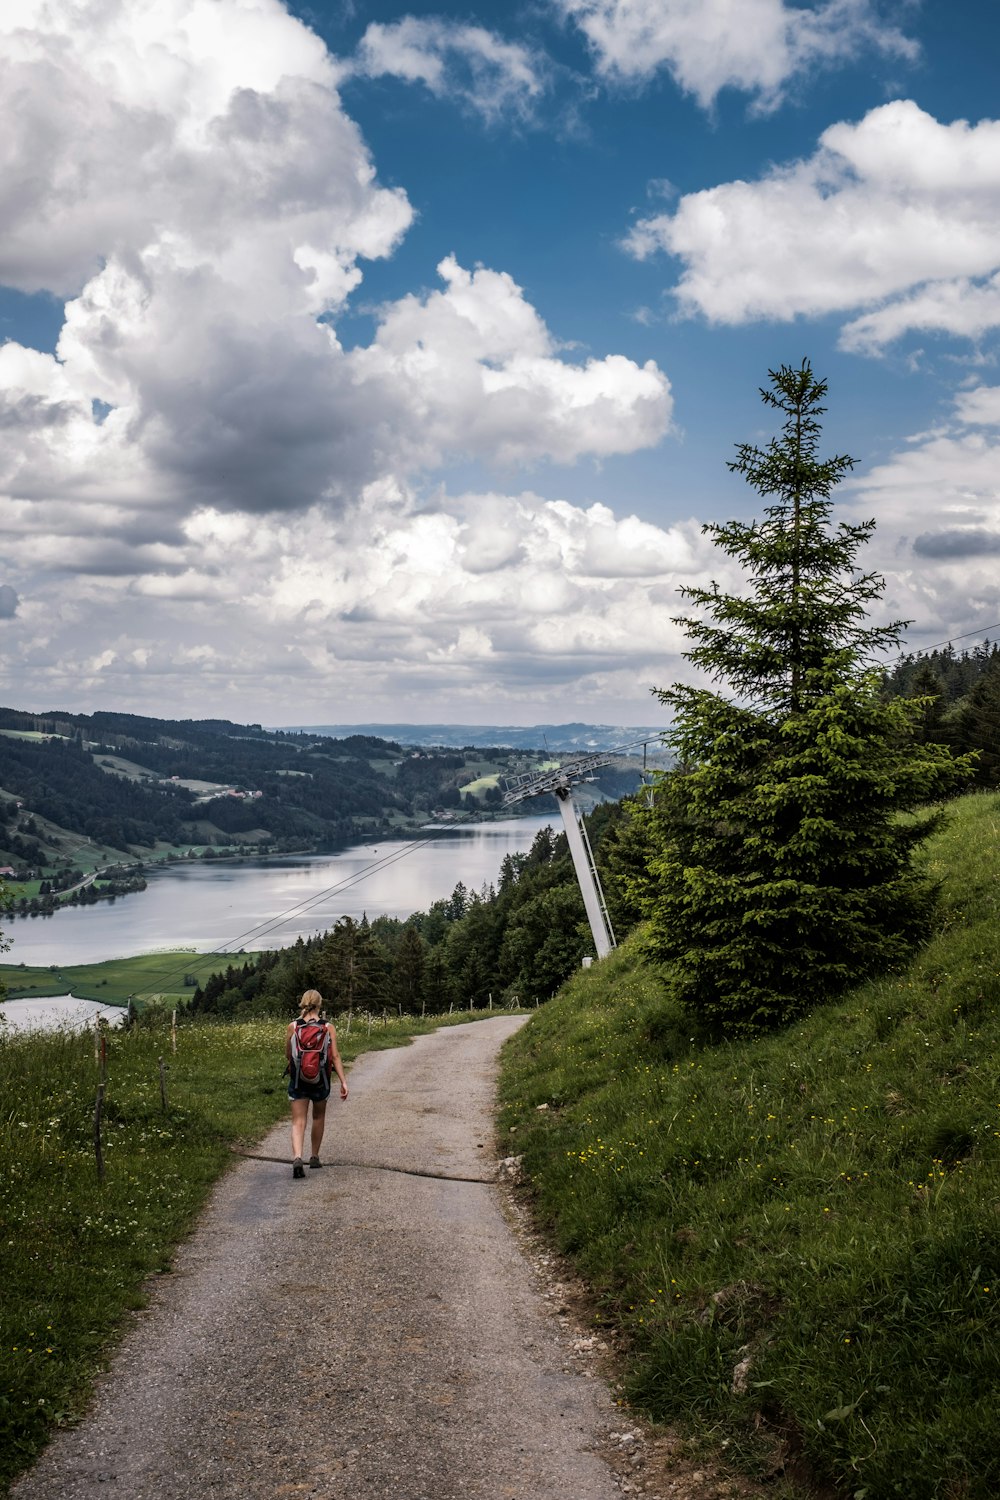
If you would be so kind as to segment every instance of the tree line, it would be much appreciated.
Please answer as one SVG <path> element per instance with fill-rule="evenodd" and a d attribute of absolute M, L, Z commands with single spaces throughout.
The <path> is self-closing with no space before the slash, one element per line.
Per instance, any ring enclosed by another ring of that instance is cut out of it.
<path fill-rule="evenodd" d="M 971 753 L 974 757 L 971 770 L 972 784 L 986 789 L 1000 785 L 1000 646 L 987 639 L 973 648 L 957 654 L 949 644 L 926 653 L 909 653 L 886 676 L 886 692 L 918 700 L 921 705 L 914 736 L 921 742 L 941 742 L 960 754 Z"/>

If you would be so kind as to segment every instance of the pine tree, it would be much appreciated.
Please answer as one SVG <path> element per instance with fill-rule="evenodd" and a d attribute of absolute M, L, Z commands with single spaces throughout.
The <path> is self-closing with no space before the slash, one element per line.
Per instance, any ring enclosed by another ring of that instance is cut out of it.
<path fill-rule="evenodd" d="M 993 656 L 985 667 L 960 708 L 958 720 L 958 732 L 963 746 L 976 752 L 975 776 L 976 784 L 983 787 L 994 787 L 1000 784 L 1000 657 Z"/>
<path fill-rule="evenodd" d="M 944 719 L 944 685 L 933 667 L 925 661 L 915 672 L 907 696 L 921 701 L 920 715 L 915 728 L 915 737 L 922 742 L 950 743 L 953 737 Z"/>
<path fill-rule="evenodd" d="M 703 613 L 680 621 L 695 644 L 686 657 L 733 694 L 680 684 L 656 694 L 675 711 L 666 739 L 677 754 L 679 769 L 664 776 L 651 817 L 659 852 L 652 859 L 653 896 L 645 888 L 652 951 L 670 965 L 671 986 L 683 1005 L 713 1031 L 753 1030 L 783 1022 L 863 975 L 898 961 L 928 928 L 935 890 L 912 866 L 913 851 L 935 824 L 935 815 L 903 822 L 896 816 L 950 790 L 964 769 L 942 745 L 913 743 L 922 700 L 884 699 L 871 655 L 897 641 L 903 624 L 870 625 L 866 611 L 883 593 L 882 579 L 856 569 L 857 552 L 869 539 L 875 523 L 833 524 L 831 492 L 854 464 L 849 457 L 817 458 L 825 386 L 806 363 L 773 372 L 762 399 L 785 416 L 782 431 L 764 450 L 743 444 L 732 465 L 768 502 L 762 521 L 705 526 L 719 547 L 741 564 L 748 584 L 743 594 L 696 588 L 682 591 Z"/>
<path fill-rule="evenodd" d="M 324 940 L 316 968 L 318 981 L 328 1008 L 342 1010 L 375 1006 L 383 1000 L 387 967 L 384 953 L 372 935 L 366 918 L 359 923 L 350 917 L 341 917 Z"/>
<path fill-rule="evenodd" d="M 425 944 L 414 926 L 408 924 L 403 929 L 393 962 L 391 976 L 391 990 L 393 1002 L 408 1014 L 419 1014 L 423 997 L 423 976 L 425 961 Z"/>

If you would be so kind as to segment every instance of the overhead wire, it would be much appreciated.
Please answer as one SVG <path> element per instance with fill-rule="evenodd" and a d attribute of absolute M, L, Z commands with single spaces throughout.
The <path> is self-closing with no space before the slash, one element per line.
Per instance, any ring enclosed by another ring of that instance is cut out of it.
<path fill-rule="evenodd" d="M 971 637 L 983 635 L 985 640 L 990 630 L 1000 630 L 1000 622 L 962 633 L 947 639 L 919 649 L 915 652 L 908 650 L 902 651 L 892 660 L 897 661 L 910 654 L 923 654 Z"/>
<path fill-rule="evenodd" d="M 412 853 L 437 841 L 433 838 L 415 841 L 369 864 L 318 892 L 224 941 L 215 948 L 194 956 L 198 959 L 227 955 L 243 950 L 249 941 L 255 942 L 318 906 L 335 894 L 358 884 L 375 873 L 390 867 Z M 191 960 L 159 976 L 142 993 L 159 992 L 172 980 L 189 971 Z"/>

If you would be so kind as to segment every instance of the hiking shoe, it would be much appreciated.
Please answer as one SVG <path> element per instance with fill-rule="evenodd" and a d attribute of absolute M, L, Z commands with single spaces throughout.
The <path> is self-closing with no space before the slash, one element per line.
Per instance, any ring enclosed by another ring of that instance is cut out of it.
<path fill-rule="evenodd" d="M 301 1158 L 296 1158 L 293 1162 L 293 1178 L 304 1178 L 305 1170 Z"/>
<path fill-rule="evenodd" d="M 318 1156 L 312 1155 L 309 1161 L 309 1167 L 312 1169 L 317 1169 L 322 1167 L 322 1163 Z"/>

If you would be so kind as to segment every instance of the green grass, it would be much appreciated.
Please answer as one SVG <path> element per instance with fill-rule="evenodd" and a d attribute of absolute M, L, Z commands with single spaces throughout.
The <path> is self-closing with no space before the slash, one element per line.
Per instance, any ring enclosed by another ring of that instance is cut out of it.
<path fill-rule="evenodd" d="M 240 966 L 256 955 L 247 953 L 201 955 L 192 951 L 178 950 L 78 965 L 32 967 L 10 964 L 0 964 L 0 981 L 5 987 L 7 1000 L 68 993 L 108 1005 L 125 1004 L 131 994 L 139 999 L 154 996 L 166 1002 L 190 1000 L 194 987 L 184 985 L 185 975 L 190 974 L 200 983 L 229 965 Z"/>
<path fill-rule="evenodd" d="M 974 796 L 956 803 L 948 826 L 928 846 L 927 859 L 944 884 L 942 927 L 904 972 L 870 983 L 766 1040 L 702 1048 L 664 1001 L 662 983 L 634 942 L 574 981 L 507 1045 L 502 1089 L 512 1150 L 523 1152 L 542 1218 L 598 1294 L 602 1315 L 628 1334 L 631 1397 L 655 1417 L 680 1423 L 710 1446 L 724 1441 L 750 1472 L 771 1475 L 799 1454 L 813 1475 L 855 1500 L 994 1500 L 1000 1492 L 1000 893 L 1000 804 L 995 796 Z M 734 1372 L 747 1359 L 744 1389 L 733 1393 Z"/>
<path fill-rule="evenodd" d="M 191 1228 L 213 1182 L 233 1159 L 231 1145 L 252 1143 L 288 1112 L 284 1080 L 284 1022 L 275 1019 L 213 1024 L 188 1020 L 178 1028 L 178 1053 L 172 1054 L 166 1014 L 154 1011 L 140 1028 L 109 1035 L 104 1143 L 106 1177 L 98 1183 L 93 1144 L 93 1120 L 98 1077 L 92 1032 L 0 1036 L 0 1284 L 4 1288 L 0 1339 L 0 1494 L 33 1459 L 55 1430 L 82 1415 L 95 1374 L 104 1366 L 128 1310 L 143 1306 L 148 1278 L 169 1268 L 174 1247 Z M 346 1064 L 361 1052 L 404 1044 L 409 1036 L 471 1018 L 457 1015 L 424 1023 L 409 1017 L 376 1024 L 369 1036 L 357 1015 L 352 1033 L 338 1020 L 338 1045 Z M 158 1060 L 162 1054 L 168 1065 L 168 1112 L 161 1109 Z"/>

